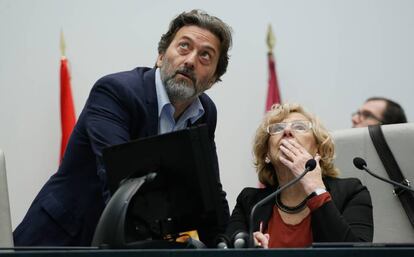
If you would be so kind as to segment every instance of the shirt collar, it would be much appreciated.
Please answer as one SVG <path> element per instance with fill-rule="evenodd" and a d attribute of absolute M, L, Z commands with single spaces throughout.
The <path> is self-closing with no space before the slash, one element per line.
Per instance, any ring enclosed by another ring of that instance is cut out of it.
<path fill-rule="evenodd" d="M 170 101 L 160 75 L 160 70 L 158 67 L 156 70 L 155 78 L 156 90 L 158 106 L 158 117 L 160 117 L 162 113 L 166 111 L 169 115 L 173 116 L 175 109 Z M 203 115 L 205 111 L 198 96 L 187 108 L 181 116 L 180 119 L 189 120 L 193 123 L 199 119 Z"/>
<path fill-rule="evenodd" d="M 158 67 L 156 70 L 155 79 L 156 91 L 158 106 L 158 116 L 160 116 L 164 106 L 168 105 L 172 105 L 169 99 L 164 86 L 161 79 L 160 75 L 160 71 Z"/>

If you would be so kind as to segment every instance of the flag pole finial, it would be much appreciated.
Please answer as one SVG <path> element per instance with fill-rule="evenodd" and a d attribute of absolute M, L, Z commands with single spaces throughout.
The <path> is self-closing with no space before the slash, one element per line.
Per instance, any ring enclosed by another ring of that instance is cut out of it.
<path fill-rule="evenodd" d="M 64 57 L 66 56 L 65 52 L 66 46 L 64 38 L 63 30 L 61 30 L 60 37 L 60 46 L 61 56 Z"/>
<path fill-rule="evenodd" d="M 268 52 L 271 53 L 273 52 L 274 44 L 275 46 L 275 40 L 276 42 L 275 38 L 272 28 L 271 24 L 268 25 L 268 30 L 266 40 L 268 48 Z"/>

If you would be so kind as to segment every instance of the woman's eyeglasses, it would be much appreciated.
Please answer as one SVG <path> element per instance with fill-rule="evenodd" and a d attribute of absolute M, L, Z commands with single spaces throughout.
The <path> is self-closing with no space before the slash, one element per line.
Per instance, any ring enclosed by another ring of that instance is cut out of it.
<path fill-rule="evenodd" d="M 285 128 L 289 126 L 292 131 L 299 133 L 304 133 L 309 131 L 312 127 L 312 123 L 309 121 L 293 121 L 291 122 L 284 122 L 276 123 L 268 125 L 267 130 L 267 131 L 270 135 L 274 135 L 282 133 L 285 129 Z"/>

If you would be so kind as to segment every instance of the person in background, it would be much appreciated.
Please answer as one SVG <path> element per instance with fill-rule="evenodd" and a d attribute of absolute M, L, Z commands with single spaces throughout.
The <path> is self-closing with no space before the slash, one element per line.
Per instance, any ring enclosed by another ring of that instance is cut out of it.
<path fill-rule="evenodd" d="M 241 231 L 249 231 L 249 227 L 253 226 L 255 244 L 265 248 L 290 247 L 308 247 L 314 242 L 351 242 L 364 241 L 369 242 L 373 240 L 373 216 L 371 199 L 368 189 L 356 178 L 348 178 L 344 179 L 336 178 L 339 172 L 333 163 L 334 153 L 334 145 L 331 137 L 316 117 L 306 112 L 299 104 L 276 104 L 266 114 L 256 133 L 253 149 L 256 170 L 259 180 L 266 188 L 245 188 L 239 195 L 225 234 L 233 241 L 236 234 Z M 293 180 L 304 172 L 306 162 L 310 159 L 316 159 L 317 165 L 314 170 L 309 172 L 300 180 L 280 193 L 275 199 L 258 208 L 254 217 L 254 223 L 250 225 L 249 216 L 254 205 L 282 186 Z"/>
<path fill-rule="evenodd" d="M 220 19 L 199 10 L 193 10 L 189 12 L 183 12 L 171 21 L 168 31 L 162 36 L 158 44 L 158 57 L 154 68 L 140 67 L 127 71 L 105 76 L 97 81 L 92 90 L 70 138 L 64 157 L 58 170 L 45 184 L 33 202 L 23 220 L 14 231 L 14 242 L 16 246 L 90 246 L 98 220 L 110 197 L 107 185 L 107 177 L 102 157 L 102 150 L 107 147 L 127 142 L 131 140 L 165 133 L 204 123 L 208 126 L 210 139 L 215 152 L 214 136 L 217 118 L 217 111 L 214 103 L 204 92 L 220 81 L 227 69 L 229 57 L 228 52 L 232 43 L 231 28 Z M 229 216 L 228 204 L 220 183 L 217 156 L 216 152 L 213 158 L 216 179 L 219 183 L 223 207 L 222 220 L 227 223 Z M 208 245 L 218 232 L 224 231 L 226 223 L 220 228 L 210 228 L 204 233 L 200 232 L 200 239 Z"/>
<path fill-rule="evenodd" d="M 366 127 L 370 125 L 382 125 L 389 124 L 406 123 L 407 121 L 405 113 L 402 107 L 397 103 L 389 99 L 381 97 L 371 97 L 365 101 L 359 110 L 352 114 L 352 127 L 355 128 L 362 127 Z"/>

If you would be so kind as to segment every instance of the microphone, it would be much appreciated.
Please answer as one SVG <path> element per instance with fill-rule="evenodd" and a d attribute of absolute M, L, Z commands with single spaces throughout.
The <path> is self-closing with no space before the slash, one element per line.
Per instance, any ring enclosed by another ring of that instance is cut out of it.
<path fill-rule="evenodd" d="M 355 167 L 361 170 L 365 170 L 367 172 L 371 175 L 378 179 L 390 184 L 394 185 L 396 187 L 407 190 L 413 192 L 414 192 L 414 191 L 412 188 L 401 183 L 395 182 L 395 181 L 384 178 L 374 173 L 370 170 L 367 168 L 367 164 L 365 160 L 359 157 L 355 157 L 353 160 L 353 163 Z"/>
<path fill-rule="evenodd" d="M 237 249 L 243 248 L 247 248 L 248 247 L 249 239 L 249 235 L 244 231 L 237 231 L 233 237 L 233 247 Z"/>
<path fill-rule="evenodd" d="M 281 187 L 277 190 L 266 197 L 254 205 L 251 211 L 250 216 L 250 221 L 249 232 L 248 236 L 250 236 L 249 245 L 252 248 L 254 248 L 253 225 L 253 222 L 256 209 L 260 207 L 271 200 L 275 198 L 280 192 L 296 183 L 302 178 L 310 171 L 314 170 L 317 165 L 316 161 L 313 159 L 309 159 L 306 163 L 304 172 L 299 176 L 289 182 Z"/>
<path fill-rule="evenodd" d="M 230 241 L 226 234 L 219 234 L 216 238 L 215 242 L 216 248 L 223 249 L 228 249 L 230 246 Z"/>

